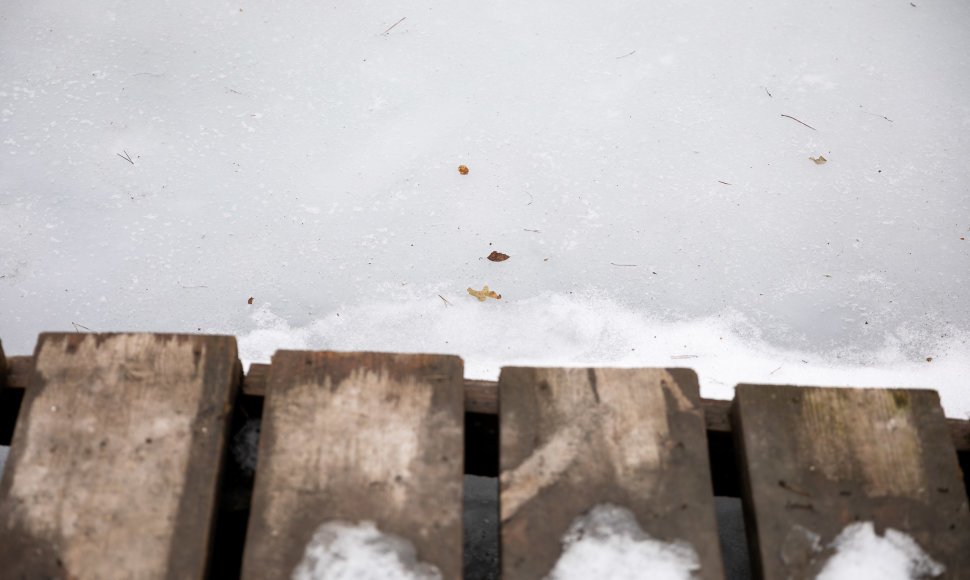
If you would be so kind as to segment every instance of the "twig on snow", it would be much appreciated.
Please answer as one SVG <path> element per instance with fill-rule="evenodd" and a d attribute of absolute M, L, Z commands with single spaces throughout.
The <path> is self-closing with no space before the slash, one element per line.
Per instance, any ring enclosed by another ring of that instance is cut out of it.
<path fill-rule="evenodd" d="M 818 130 L 813 127 L 807 124 L 792 116 L 785 114 L 781 114 L 782 117 L 786 117 L 796 121 L 797 122 L 813 130 Z"/>
<path fill-rule="evenodd" d="M 182 284 L 180 279 L 177 280 L 177 285 L 182 288 L 185 289 L 190 289 L 209 288 L 205 285 L 202 285 L 186 286 Z"/>
<path fill-rule="evenodd" d="M 381 34 L 386 36 L 390 31 L 391 30 L 406 19 L 406 17 L 402 17 L 401 19 L 396 22 L 384 31 L 384 32 Z"/>
<path fill-rule="evenodd" d="M 890 122 L 891 123 L 895 122 L 884 115 L 880 115 L 866 111 L 863 111 L 864 113 L 882 118 Z"/>
<path fill-rule="evenodd" d="M 118 156 L 127 161 L 133 165 L 134 165 L 134 163 L 130 156 L 125 149 L 124 151 L 123 149 L 124 155 L 116 153 Z"/>

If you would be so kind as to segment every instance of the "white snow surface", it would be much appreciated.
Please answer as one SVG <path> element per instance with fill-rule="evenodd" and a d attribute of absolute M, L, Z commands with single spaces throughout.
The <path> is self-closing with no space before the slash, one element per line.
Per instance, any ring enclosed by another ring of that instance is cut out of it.
<path fill-rule="evenodd" d="M 738 382 L 939 388 L 948 416 L 970 416 L 970 283 L 970 57 L 970 4 L 958 0 L 842 3 L 754 0 L 746 4 L 685 1 L 586 3 L 433 1 L 225 3 L 9 0 L 0 17 L 0 337 L 7 355 L 30 354 L 39 331 L 163 331 L 237 334 L 245 362 L 267 362 L 276 348 L 441 352 L 462 355 L 472 378 L 496 378 L 502 365 L 690 366 L 699 372 L 703 396 L 729 398 Z M 503 296 L 480 304 L 465 289 L 486 285 Z M 485 259 L 493 249 L 512 256 L 500 264 Z"/>
<path fill-rule="evenodd" d="M 612 580 L 635 580 L 646 578 L 657 580 L 690 580 L 700 567 L 698 556 L 690 544 L 682 541 L 666 542 L 653 539 L 639 526 L 633 513 L 627 508 L 610 504 L 601 504 L 574 520 L 563 539 L 563 552 L 546 580 L 588 580 L 592 578 L 608 578 Z"/>
<path fill-rule="evenodd" d="M 292 580 L 438 580 L 442 578 L 440 571 L 432 565 L 417 561 L 414 548 L 407 540 L 394 535 L 381 532 L 373 522 L 366 521 L 355 524 L 338 521 L 322 523 L 305 549 L 303 558 L 291 576 Z"/>
<path fill-rule="evenodd" d="M 857 522 L 846 527 L 831 544 L 838 551 L 826 563 L 816 580 L 919 580 L 937 577 L 945 573 L 945 567 L 931 558 L 909 535 L 887 527 L 882 537 L 876 535 L 872 522 Z"/>

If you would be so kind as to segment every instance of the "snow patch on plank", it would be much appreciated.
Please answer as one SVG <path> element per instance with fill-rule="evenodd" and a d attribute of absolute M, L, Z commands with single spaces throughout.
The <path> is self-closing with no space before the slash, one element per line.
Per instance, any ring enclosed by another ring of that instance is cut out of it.
<path fill-rule="evenodd" d="M 909 535 L 888 527 L 882 537 L 875 534 L 873 522 L 860 522 L 848 525 L 830 545 L 836 549 L 836 554 L 830 558 L 817 578 L 821 580 L 918 580 L 937 577 L 945 573 L 945 567 L 931 558 Z"/>
<path fill-rule="evenodd" d="M 291 576 L 292 580 L 441 580 L 442 575 L 434 565 L 417 561 L 415 549 L 410 542 L 398 536 L 381 532 L 372 521 L 365 521 L 355 524 L 339 521 L 330 521 L 320 526 L 307 546 L 302 560 Z"/>
<path fill-rule="evenodd" d="M 563 538 L 563 552 L 546 580 L 586 580 L 590 578 L 609 578 L 617 580 L 649 578 L 667 580 L 689 580 L 700 567 L 698 555 L 689 543 L 682 541 L 667 542 L 651 538 L 639 525 L 632 511 L 626 508 L 609 504 L 601 504 L 575 520 Z"/>

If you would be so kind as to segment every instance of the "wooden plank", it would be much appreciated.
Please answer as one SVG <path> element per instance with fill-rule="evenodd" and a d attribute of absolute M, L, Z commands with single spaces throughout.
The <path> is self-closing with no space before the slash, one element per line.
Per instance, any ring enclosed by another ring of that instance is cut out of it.
<path fill-rule="evenodd" d="M 249 370 L 244 379 L 242 390 L 245 395 L 264 397 L 266 392 L 266 383 L 271 365 L 266 364 L 252 363 L 249 368 Z"/>
<path fill-rule="evenodd" d="M 437 567 L 445 579 L 460 578 L 462 559 L 461 495 L 463 471 L 463 362 L 455 356 L 279 351 L 274 355 L 268 380 L 252 508 L 243 565 L 243 578 L 263 580 L 289 577 L 302 560 L 306 546 L 323 523 L 342 521 L 355 525 L 370 520 L 382 532 L 410 540 L 420 560 Z"/>
<path fill-rule="evenodd" d="M 552 570 L 562 551 L 561 539 L 576 519 L 602 503 L 631 509 L 640 527 L 652 538 L 666 542 L 687 541 L 699 557 L 700 568 L 694 577 L 711 579 L 723 577 L 707 453 L 704 418 L 695 373 L 687 369 L 569 369 L 505 367 L 499 381 L 500 406 L 501 563 L 504 580 L 543 578 Z"/>
<path fill-rule="evenodd" d="M 7 377 L 9 370 L 9 366 L 2 347 L 2 341 L 0 341 L 0 392 L 6 387 L 7 381 Z"/>
<path fill-rule="evenodd" d="M 491 414 L 498 414 L 497 391 L 497 381 L 466 379 L 464 383 L 465 387 L 465 410 L 470 413 Z M 731 434 L 730 410 L 733 401 L 701 398 L 701 404 L 704 409 L 707 429 L 710 432 Z M 33 356 L 8 357 L 9 372 L 8 377 L 8 387 L 24 389 L 33 363 Z M 243 382 L 243 394 L 258 397 L 264 396 L 266 376 L 270 365 L 253 363 Z M 947 422 L 956 450 L 962 453 L 970 453 L 970 420 L 948 418 Z"/>
<path fill-rule="evenodd" d="M 34 356 L 12 356 L 7 358 L 7 388 L 25 389 L 29 381 L 30 374 L 33 372 L 34 360 Z"/>
<path fill-rule="evenodd" d="M 220 461 L 225 440 L 225 429 L 239 375 L 234 337 L 149 334 L 41 334 L 35 350 L 35 364 L 17 424 L 10 456 L 0 487 L 0 560 L 7 578 L 203 578 L 205 571 Z"/>
<path fill-rule="evenodd" d="M 877 535 L 890 527 L 910 535 L 930 557 L 946 566 L 951 578 L 966 577 L 970 572 L 970 514 L 957 460 L 937 393 L 929 390 L 873 389 L 833 389 L 829 388 L 738 385 L 734 413 L 736 445 L 742 461 L 743 494 L 753 567 L 765 578 L 814 578 L 834 552 L 830 544 L 851 523 L 873 521 Z"/>
<path fill-rule="evenodd" d="M 498 414 L 498 382 L 492 381 L 465 379 L 464 383 L 465 395 L 465 412 L 484 414 Z"/>

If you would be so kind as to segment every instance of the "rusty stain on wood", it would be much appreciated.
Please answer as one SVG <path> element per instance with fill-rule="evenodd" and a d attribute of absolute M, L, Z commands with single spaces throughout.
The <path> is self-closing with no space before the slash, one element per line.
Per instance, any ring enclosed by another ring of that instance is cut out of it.
<path fill-rule="evenodd" d="M 561 539 L 572 521 L 599 504 L 608 503 L 632 509 L 640 525 L 654 538 L 670 541 L 676 539 L 690 542 L 702 561 L 701 578 L 721 578 L 721 567 L 702 413 L 695 374 L 683 369 L 577 369 L 504 367 L 500 380 L 500 502 L 502 578 L 543 578 L 550 571 L 561 552 Z"/>
<path fill-rule="evenodd" d="M 373 520 L 381 531 L 405 538 L 414 543 L 418 558 L 437 567 L 446 579 L 461 577 L 461 504 L 463 461 L 462 361 L 453 356 L 277 351 L 267 382 L 257 476 L 243 567 L 243 578 L 263 579 L 288 578 L 303 556 L 304 549 L 321 523 L 341 521 L 354 524 Z"/>
<path fill-rule="evenodd" d="M 0 493 L 0 558 L 11 577 L 77 577 L 202 578 L 205 573 L 226 424 L 236 384 L 236 345 L 234 337 L 149 334 L 70 334 L 41 334 Z"/>

